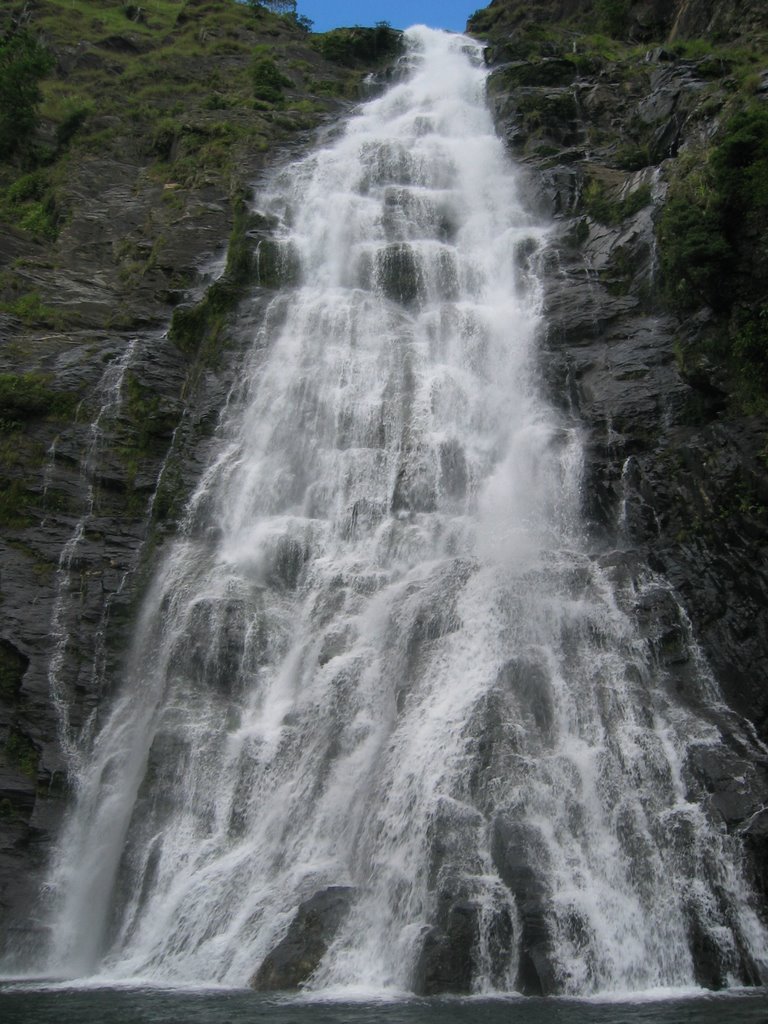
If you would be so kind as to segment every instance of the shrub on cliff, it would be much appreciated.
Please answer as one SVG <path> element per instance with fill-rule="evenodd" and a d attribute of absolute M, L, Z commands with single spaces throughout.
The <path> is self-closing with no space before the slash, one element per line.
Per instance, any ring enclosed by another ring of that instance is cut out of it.
<path fill-rule="evenodd" d="M 292 86 L 293 82 L 282 73 L 272 57 L 268 56 L 264 49 L 258 48 L 255 54 L 251 68 L 254 97 L 257 100 L 275 105 L 281 101 L 283 88 Z"/>
<path fill-rule="evenodd" d="M 38 81 L 53 67 L 53 57 L 29 31 L 17 31 L 0 42 L 0 159 L 8 158 L 29 140 L 37 124 L 37 107 L 42 99 Z"/>
<path fill-rule="evenodd" d="M 621 39 L 626 35 L 629 23 L 630 5 L 628 0 L 595 0 L 595 12 L 599 30 L 608 34 L 614 38 Z"/>
<path fill-rule="evenodd" d="M 768 111 L 764 108 L 754 108 L 736 114 L 726 127 L 725 134 L 720 144 L 713 152 L 711 161 L 718 190 L 721 194 L 725 213 L 748 215 L 768 210 Z"/>
<path fill-rule="evenodd" d="M 4 422 L 25 420 L 46 415 L 67 416 L 73 412 L 76 401 L 74 397 L 51 389 L 49 377 L 43 374 L 33 373 L 18 374 L 2 373 L 0 377 L 0 407 L 3 411 Z"/>
<path fill-rule="evenodd" d="M 744 285 L 734 281 L 743 252 L 747 227 L 759 235 L 768 222 L 768 110 L 755 108 L 738 113 L 726 124 L 720 141 L 703 167 L 699 166 L 673 184 L 672 193 L 660 223 L 661 260 L 670 298 L 677 307 L 690 308 L 703 301 L 714 306 L 729 306 L 739 295 L 733 289 Z"/>
<path fill-rule="evenodd" d="M 733 256 L 731 247 L 723 233 L 719 208 L 711 209 L 692 203 L 687 196 L 673 196 L 665 207 L 660 226 L 661 265 L 666 285 L 667 295 L 674 306 L 683 310 L 705 305 L 718 309 L 727 304 L 729 291 L 725 283 Z"/>
<path fill-rule="evenodd" d="M 706 161 L 697 160 L 674 184 L 659 225 L 660 260 L 667 294 L 672 305 L 683 311 L 709 304 L 722 318 L 723 327 L 716 356 L 728 364 L 745 403 L 754 407 L 757 400 L 768 395 L 768 253 L 765 240 L 768 233 L 768 109 L 755 106 L 736 113 L 724 126 L 718 143 Z"/>

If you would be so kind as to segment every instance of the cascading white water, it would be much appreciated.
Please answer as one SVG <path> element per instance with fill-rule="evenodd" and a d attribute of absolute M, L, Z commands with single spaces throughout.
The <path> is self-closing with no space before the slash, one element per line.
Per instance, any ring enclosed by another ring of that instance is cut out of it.
<path fill-rule="evenodd" d="M 473 991 L 527 987 L 582 994 L 694 983 L 693 932 L 715 946 L 726 976 L 737 980 L 742 956 L 758 964 L 765 939 L 741 875 L 738 844 L 713 826 L 693 792 L 686 761 L 691 748 L 720 741 L 715 726 L 675 702 L 666 676 L 623 608 L 609 574 L 589 556 L 579 520 L 580 438 L 540 397 L 532 356 L 540 300 L 529 257 L 547 234 L 523 211 L 514 175 L 486 112 L 480 49 L 470 40 L 418 28 L 407 33 L 412 65 L 406 78 L 360 109 L 337 140 L 281 173 L 259 203 L 281 222 L 279 246 L 292 275 L 265 315 L 217 454 L 192 499 L 183 536 L 173 545 L 146 598 L 121 694 L 96 738 L 49 882 L 56 908 L 50 969 L 73 975 L 245 984 L 285 935 L 301 903 L 331 887 L 343 887 L 350 906 L 308 986 L 430 991 L 440 955 L 469 965 Z"/>

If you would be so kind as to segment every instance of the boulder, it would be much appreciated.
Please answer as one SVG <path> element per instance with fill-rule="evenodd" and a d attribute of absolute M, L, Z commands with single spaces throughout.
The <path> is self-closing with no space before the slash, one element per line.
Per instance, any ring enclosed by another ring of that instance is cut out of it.
<path fill-rule="evenodd" d="M 340 927 L 348 915 L 355 892 L 354 887 L 332 886 L 317 893 L 300 904 L 285 936 L 267 955 L 251 980 L 251 987 L 259 991 L 275 991 L 296 989 L 306 982 L 318 967 Z"/>

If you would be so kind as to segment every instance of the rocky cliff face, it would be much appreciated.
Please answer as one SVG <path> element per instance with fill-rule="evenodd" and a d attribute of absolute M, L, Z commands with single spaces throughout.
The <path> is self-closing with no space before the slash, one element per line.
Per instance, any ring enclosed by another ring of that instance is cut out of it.
<path fill-rule="evenodd" d="M 679 640 L 691 626 L 729 706 L 703 709 L 717 724 L 726 742 L 722 752 L 690 767 L 711 793 L 712 811 L 725 828 L 744 834 L 758 885 L 767 893 L 768 765 L 763 744 L 768 738 L 768 497 L 766 404 L 744 398 L 743 376 L 760 376 L 766 350 L 748 369 L 720 355 L 735 327 L 710 293 L 702 292 L 682 307 L 672 297 L 678 283 L 666 267 L 659 229 L 667 201 L 693 167 L 706 165 L 735 112 L 749 108 L 757 118 L 768 105 L 768 21 L 763 5 L 746 3 L 625 4 L 616 39 L 592 35 L 608 5 L 581 3 L 518 4 L 512 0 L 496 0 L 469 23 L 489 40 L 490 103 L 512 154 L 526 168 L 532 201 L 556 223 L 555 237 L 544 258 L 547 330 L 541 369 L 564 414 L 584 424 L 588 456 L 583 498 L 597 547 L 615 548 L 607 557 L 620 578 L 639 579 L 650 568 L 673 586 L 639 602 L 633 612 L 658 643 L 659 657 L 670 667 L 684 701 L 692 665 Z M 767 240 L 761 212 L 732 227 L 734 242 L 728 266 L 739 266 L 739 287 L 759 306 L 767 296 L 761 261 Z"/>
<path fill-rule="evenodd" d="M 710 0 L 585 0 L 540 0 L 527 4 L 514 0 L 492 0 L 488 6 L 477 11 L 470 19 L 469 29 L 476 32 L 489 32 L 498 40 L 509 40 L 531 26 L 551 25 L 577 34 L 595 30 L 608 31 L 632 41 L 639 41 L 682 38 L 705 38 L 713 42 L 745 38 L 765 30 L 765 9 L 760 0 L 727 0 L 723 4 Z"/>

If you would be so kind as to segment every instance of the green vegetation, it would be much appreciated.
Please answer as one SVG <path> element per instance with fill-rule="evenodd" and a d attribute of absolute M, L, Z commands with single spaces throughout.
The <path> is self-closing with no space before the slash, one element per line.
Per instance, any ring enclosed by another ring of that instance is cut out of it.
<path fill-rule="evenodd" d="M 652 162 L 650 152 L 649 146 L 645 144 L 628 143 L 623 145 L 618 146 L 615 153 L 613 162 L 617 168 L 631 172 L 640 170 L 648 166 Z"/>
<path fill-rule="evenodd" d="M 669 40 L 674 11 L 668 6 L 642 11 L 628 0 L 596 0 L 589 11 L 582 8 L 563 18 L 561 5 L 545 4 L 533 10 L 523 4 L 499 3 L 479 10 L 470 18 L 471 31 L 488 39 L 492 60 L 500 65 L 488 85 L 514 112 L 513 145 L 529 159 L 562 161 L 578 166 L 584 152 L 597 167 L 583 189 L 579 212 L 603 225 L 617 226 L 651 202 L 647 185 L 617 199 L 623 178 L 606 171 L 636 172 L 675 157 L 664 165 L 670 188 L 657 223 L 658 253 L 664 297 L 682 316 L 703 307 L 711 311 L 706 327 L 697 332 L 699 352 L 680 352 L 692 374 L 702 356 L 739 408 L 768 413 L 768 110 L 761 87 L 768 57 L 768 34 L 725 13 L 718 38 Z M 697 87 L 680 93 L 687 145 L 678 156 L 675 124 L 641 103 L 650 95 L 654 62 L 646 61 L 647 50 L 660 46 L 667 68 L 682 60 Z M 616 253 L 603 283 L 614 294 L 638 288 L 630 256 Z M 593 92 L 581 91 L 578 110 L 568 111 L 570 77 L 599 77 Z M 578 247 L 589 239 L 589 224 L 583 215 L 567 234 L 567 245 Z M 705 124 L 720 123 L 719 135 L 706 142 Z"/>
<path fill-rule="evenodd" d="M 557 59 L 546 59 L 536 58 L 525 62 L 513 63 L 499 70 L 493 80 L 493 89 L 512 89 L 516 87 L 549 86 L 567 85 L 573 82 L 577 74 L 577 63 L 570 58 L 562 57 Z"/>
<path fill-rule="evenodd" d="M 77 403 L 78 397 L 53 390 L 49 385 L 51 380 L 47 375 L 33 373 L 19 374 L 1 373 L 0 378 L 0 407 L 5 422 L 26 420 L 44 416 L 67 417 L 72 415 Z"/>
<path fill-rule="evenodd" d="M 333 108 L 333 97 L 358 96 L 366 61 L 378 61 L 396 50 L 400 36 L 384 25 L 309 38 L 310 25 L 291 2 L 242 3 L 235 0 L 156 0 L 144 6 L 119 0 L 12 0 L 0 14 L 0 231 L 10 229 L 21 256 L 0 266 L 0 312 L 14 317 L 13 331 L 45 327 L 62 330 L 79 316 L 77 301 L 68 303 L 66 315 L 55 307 L 56 290 L 48 273 L 58 260 L 57 241 L 76 211 L 81 212 L 99 164 L 113 160 L 136 177 L 126 185 L 141 194 L 163 188 L 146 219 L 112 246 L 113 266 L 107 258 L 103 276 L 118 298 L 108 324 L 126 331 L 136 319 L 128 297 L 140 286 L 175 303 L 190 283 L 188 269 L 175 273 L 166 257 L 177 221 L 204 217 L 200 191 L 215 188 L 220 201 L 237 205 L 245 174 L 255 173 L 265 152 L 318 123 L 318 115 Z M 231 274 L 214 292 L 207 304 L 209 310 L 231 305 Z M 82 327 L 99 314 L 86 310 Z M 0 410 L 3 423 L 17 422 Z"/>
<path fill-rule="evenodd" d="M 650 204 L 651 200 L 650 186 L 644 185 L 639 187 L 621 199 L 612 199 L 608 198 L 605 187 L 598 181 L 593 179 L 586 187 L 583 199 L 584 208 L 591 217 L 598 222 L 605 225 L 617 225 L 636 214 Z"/>
<path fill-rule="evenodd" d="M 630 5 L 629 0 L 596 0 L 594 5 L 598 29 L 617 39 L 625 38 L 629 22 Z"/>
<path fill-rule="evenodd" d="M 502 10 L 500 6 L 494 7 L 483 7 L 479 8 L 468 17 L 468 28 L 473 34 L 481 36 L 486 35 L 490 32 L 500 19 L 502 14 Z"/>
<path fill-rule="evenodd" d="M 243 288 L 252 278 L 254 257 L 246 234 L 249 226 L 249 216 L 244 198 L 241 196 L 235 208 L 234 222 L 229 242 L 226 268 L 223 274 L 206 292 L 203 298 L 195 305 L 178 307 L 172 317 L 169 337 L 181 350 L 191 355 L 199 355 L 206 363 L 214 361 L 225 319 L 242 295 Z"/>
<path fill-rule="evenodd" d="M 91 152 L 102 158 L 139 145 L 158 163 L 158 171 L 183 187 L 197 187 L 213 176 L 225 178 L 236 171 L 244 151 L 262 151 L 291 132 L 308 128 L 327 105 L 306 94 L 309 76 L 291 70 L 297 63 L 322 70 L 323 96 L 351 95 L 362 71 L 340 70 L 329 75 L 315 51 L 323 49 L 322 38 L 307 40 L 308 25 L 291 4 L 155 0 L 148 6 L 125 5 L 121 0 L 42 0 L 33 8 L 23 43 L 4 43 L 0 52 L 0 111 L 11 110 L 15 118 L 12 135 L 25 138 L 25 170 L 35 177 L 11 194 L 20 174 L 1 165 L 11 154 L 0 138 L 0 218 L 42 242 L 54 240 L 68 213 L 60 189 L 70 176 L 69 167 Z M 355 70 L 366 53 L 391 53 L 391 30 L 380 27 L 368 30 L 349 30 Z M 75 39 L 85 50 L 85 59 L 65 62 L 54 70 L 52 54 L 71 47 Z M 28 84 L 28 102 L 4 102 L 3 82 L 9 89 Z M 34 83 L 18 75 L 19 52 L 35 71 Z M 302 46 L 312 61 L 296 61 L 296 47 Z M 210 112 L 228 111 L 224 125 Z M 42 50 L 34 40 L 44 36 L 50 50 Z M 21 0 L 13 0 L 13 10 L 21 11 Z"/>
<path fill-rule="evenodd" d="M 29 144 L 38 120 L 38 107 L 42 98 L 39 82 L 52 68 L 54 61 L 53 56 L 29 30 L 18 30 L 0 41 L 0 158 L 8 158 Z"/>
<path fill-rule="evenodd" d="M 561 89 L 556 91 L 524 93 L 518 97 L 516 104 L 520 117 L 520 127 L 526 140 L 537 143 L 539 147 L 544 140 L 547 145 L 554 143 L 560 148 L 573 145 L 577 138 L 576 126 L 578 111 L 572 90 Z M 491 79 L 491 89 L 499 88 Z"/>
<path fill-rule="evenodd" d="M 722 230 L 720 213 L 713 201 L 706 201 L 699 205 L 679 189 L 677 194 L 670 198 L 664 209 L 659 229 L 659 238 L 661 245 L 661 263 L 668 297 L 674 306 L 682 310 L 691 309 L 703 304 L 719 309 L 729 302 L 726 283 L 729 265 L 733 259 L 733 251 Z"/>
<path fill-rule="evenodd" d="M 19 480 L 9 480 L 0 478 L 0 526 L 11 529 L 22 528 L 30 525 L 31 521 L 27 509 L 30 502 L 30 497 Z"/>
<path fill-rule="evenodd" d="M 385 22 L 380 22 L 373 28 L 365 28 L 357 27 L 336 29 L 317 37 L 315 45 L 325 59 L 350 68 L 362 65 L 374 65 L 397 55 L 402 50 L 402 40 L 401 33 L 393 29 Z"/>
<path fill-rule="evenodd" d="M 752 107 L 736 114 L 725 127 L 723 135 L 711 158 L 715 186 L 721 197 L 722 208 L 726 219 L 755 214 L 764 217 L 768 209 L 768 111 L 763 107 Z"/>
<path fill-rule="evenodd" d="M 768 110 L 760 106 L 749 106 L 734 113 L 724 125 L 714 148 L 682 164 L 659 224 L 660 255 L 667 296 L 672 305 L 683 311 L 707 304 L 720 316 L 723 325 L 709 355 L 729 366 L 742 404 L 756 408 L 768 404 L 768 305 L 765 282 L 768 272 L 768 254 L 762 241 L 768 231 Z"/>
<path fill-rule="evenodd" d="M 168 439 L 172 434 L 178 418 L 177 411 L 163 406 L 161 397 L 141 385 L 135 374 L 129 371 L 125 376 L 123 383 L 124 403 L 124 410 L 135 426 L 136 447 L 144 452 L 149 449 L 154 438 Z"/>
<path fill-rule="evenodd" d="M 11 315 L 17 318 L 26 325 L 36 324 L 58 328 L 63 326 L 61 315 L 51 308 L 46 306 L 37 292 L 31 291 L 20 295 L 12 299 L 0 301 L 0 311 Z"/>
<path fill-rule="evenodd" d="M 253 8 L 264 8 L 278 14 L 289 15 L 296 15 L 296 0 L 248 0 L 249 5 Z"/>
<path fill-rule="evenodd" d="M 177 305 L 171 322 L 171 338 L 190 358 L 185 394 L 195 387 L 203 368 L 215 366 L 226 343 L 227 320 L 248 284 L 277 285 L 289 269 L 284 253 L 265 235 L 256 252 L 253 231 L 266 228 L 248 213 L 243 177 L 255 174 L 266 152 L 318 123 L 318 115 L 334 108 L 332 97 L 356 97 L 366 70 L 399 50 L 400 35 L 383 25 L 308 38 L 309 23 L 289 0 L 241 3 L 234 0 L 152 0 L 151 5 L 125 4 L 123 0 L 12 0 L 0 14 L 0 114 L 12 111 L 0 126 L 0 185 L 0 226 L 14 241 L 0 272 L 0 312 L 13 318 L 6 356 L 15 346 L 28 369 L 30 348 L 25 334 L 47 328 L 62 329 L 79 317 L 77 293 L 64 314 L 56 306 L 52 271 L 69 257 L 58 246 L 74 215 L 76 240 L 90 235 L 81 218 L 93 185 L 113 161 L 123 188 L 139 196 L 140 221 L 126 217 L 126 234 L 113 238 L 99 271 L 116 298 L 107 326 L 127 331 L 136 323 L 135 290 L 174 305 L 193 281 L 190 263 L 177 269 L 173 242 L 184 235 L 177 223 L 201 225 L 227 210 L 233 214 L 226 272 L 195 305 Z M 45 458 L 45 420 L 75 416 L 78 398 L 55 391 L 52 380 L 43 373 L 0 373 L 0 526 L 9 531 L 8 543 L 23 543 L 10 532 L 30 526 L 41 512 L 41 490 L 29 471 Z M 150 477 L 142 471 L 166 446 L 179 414 L 172 401 L 159 399 L 139 376 L 128 372 L 124 381 L 124 413 L 111 441 L 128 485 Z M 177 514 L 185 487 L 177 467 L 167 464 L 155 506 L 156 516 Z M 146 492 L 128 490 L 127 509 L 140 514 L 146 506 Z M 65 496 L 49 487 L 45 510 L 64 509 Z M 92 313 L 85 302 L 82 326 L 89 327 L 103 315 L 97 302 Z M 24 33 L 3 36 L 24 12 Z M 40 342 L 47 352 L 60 342 L 45 335 Z"/>
<path fill-rule="evenodd" d="M 33 779 L 37 774 L 39 755 L 31 741 L 19 731 L 12 729 L 5 745 L 5 754 L 9 761 L 23 774 Z"/>
<path fill-rule="evenodd" d="M 351 95 L 364 63 L 375 63 L 398 51 L 400 35 L 383 24 L 370 29 L 347 29 L 307 39 L 308 24 L 289 2 L 239 3 L 234 0 L 155 0 L 148 6 L 126 5 L 120 0 L 42 0 L 32 8 L 28 29 L 0 45 L 0 110 L 14 112 L 13 140 L 23 134 L 27 140 L 27 170 L 36 173 L 34 195 L 7 195 L 19 173 L 8 174 L 1 165 L 8 156 L 0 138 L 0 218 L 41 240 L 53 240 L 66 212 L 57 188 L 67 175 L 66 163 L 89 152 L 105 155 L 123 150 L 127 136 L 138 138 L 175 181 L 194 187 L 211 172 L 226 175 L 237 165 L 238 151 L 246 147 L 261 150 L 288 132 L 309 127 L 310 117 L 328 108 L 305 91 L 320 70 L 321 96 Z M 85 59 L 65 62 L 54 71 L 52 55 L 75 41 L 85 48 Z M 229 111 L 225 135 L 205 111 Z M 26 102 L 6 100 L 3 83 L 10 89 L 25 89 Z M 316 53 L 327 54 L 340 70 L 329 75 Z M 32 78 L 17 73 L 22 64 L 35 72 Z M 297 47 L 302 46 L 310 60 L 297 60 Z M 11 14 L 21 12 L 22 0 L 13 0 Z M 270 115 L 277 109 L 286 111 L 285 121 Z M 46 51 L 36 43 L 38 36 L 46 38 Z M 44 132 L 34 132 L 39 120 Z"/>
<path fill-rule="evenodd" d="M 177 460 L 170 459 L 166 463 L 155 494 L 153 509 L 153 516 L 155 523 L 170 524 L 177 522 L 182 512 L 187 493 L 183 477 Z"/>
<path fill-rule="evenodd" d="M 269 49 L 265 46 L 260 46 L 255 50 L 251 68 L 254 99 L 276 106 L 282 102 L 283 89 L 293 86 L 292 80 L 282 73 L 274 60 L 269 54 Z"/>
<path fill-rule="evenodd" d="M 17 699 L 21 686 L 24 674 L 28 665 L 28 659 L 24 656 L 8 641 L 0 640 L 0 699 L 6 702 L 13 702 Z"/>

